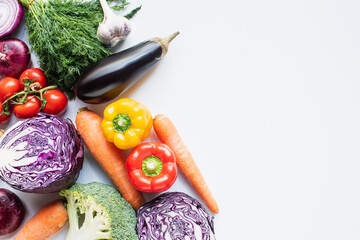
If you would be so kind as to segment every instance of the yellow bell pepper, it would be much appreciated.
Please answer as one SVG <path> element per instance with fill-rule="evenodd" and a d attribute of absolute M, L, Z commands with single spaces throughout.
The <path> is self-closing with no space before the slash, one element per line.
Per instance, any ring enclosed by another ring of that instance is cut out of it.
<path fill-rule="evenodd" d="M 102 129 L 104 134 L 106 138 L 109 142 L 113 142 L 118 148 L 125 150 L 136 146 L 143 141 L 148 137 L 153 124 L 153 120 L 150 112 L 146 106 L 134 100 L 126 98 L 123 98 L 107 106 L 104 111 L 104 118 L 102 122 Z"/>

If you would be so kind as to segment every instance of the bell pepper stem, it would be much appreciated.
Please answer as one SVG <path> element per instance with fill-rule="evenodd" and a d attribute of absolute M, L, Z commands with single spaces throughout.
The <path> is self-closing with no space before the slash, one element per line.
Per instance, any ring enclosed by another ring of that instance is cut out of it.
<path fill-rule="evenodd" d="M 142 165 L 142 169 L 145 175 L 151 177 L 159 175 L 162 170 L 163 164 L 163 162 L 158 158 L 152 155 L 152 156 L 149 157 L 143 160 Z"/>
<path fill-rule="evenodd" d="M 114 130 L 121 133 L 125 133 L 130 127 L 132 123 L 130 118 L 128 114 L 123 114 L 119 113 L 121 114 L 117 114 L 113 120 L 113 126 Z"/>

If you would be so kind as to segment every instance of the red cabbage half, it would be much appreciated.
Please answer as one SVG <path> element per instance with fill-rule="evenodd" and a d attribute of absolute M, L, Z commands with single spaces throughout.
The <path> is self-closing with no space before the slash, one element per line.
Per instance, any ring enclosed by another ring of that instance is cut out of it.
<path fill-rule="evenodd" d="M 167 239 L 172 240 L 210 240 L 215 239 L 213 219 L 202 205 L 195 199 L 184 193 L 178 192 L 168 192 L 161 195 L 139 208 L 137 212 L 137 230 L 140 240 L 163 240 Z"/>
<path fill-rule="evenodd" d="M 74 126 L 71 120 L 52 115 L 40 114 L 36 117 L 19 122 L 6 131 L 6 132 L 0 140 L 0 179 L 4 181 L 14 188 L 24 192 L 45 193 L 57 192 L 74 184 L 77 179 L 83 164 L 84 150 L 83 141 Z"/>

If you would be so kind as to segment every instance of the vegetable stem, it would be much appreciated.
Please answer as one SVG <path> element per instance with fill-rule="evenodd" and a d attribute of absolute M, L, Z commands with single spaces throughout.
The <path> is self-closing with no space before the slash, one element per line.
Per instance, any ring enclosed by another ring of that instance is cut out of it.
<path fill-rule="evenodd" d="M 169 45 L 172 40 L 178 35 L 179 35 L 179 31 L 176 32 L 164 38 L 163 39 L 164 43 L 167 45 Z"/>
<path fill-rule="evenodd" d="M 113 120 L 113 126 L 115 131 L 118 132 L 124 133 L 129 129 L 132 124 L 131 120 L 128 114 L 124 114 L 120 113 L 116 115 L 116 116 Z"/>
<path fill-rule="evenodd" d="M 108 14 L 113 14 L 113 13 L 110 7 L 107 3 L 106 0 L 99 0 L 104 13 L 104 17 L 106 18 Z"/>
<path fill-rule="evenodd" d="M 134 9 L 129 13 L 124 16 L 125 18 L 130 19 L 140 10 L 142 6 L 140 6 Z"/>
<path fill-rule="evenodd" d="M 41 96 L 43 92 L 50 89 L 54 89 L 58 87 L 54 85 L 53 86 L 49 86 L 41 89 L 40 90 L 30 91 L 22 91 L 15 94 L 10 97 L 3 102 L 2 105 L 3 106 L 9 102 L 11 100 L 19 96 L 21 96 L 25 98 L 29 94 L 35 94 L 40 93 Z"/>
<path fill-rule="evenodd" d="M 179 31 L 176 32 L 166 37 L 162 38 L 155 38 L 150 40 L 157 42 L 162 48 L 162 55 L 159 57 L 161 58 L 165 56 L 168 50 L 169 45 L 172 40 L 178 35 L 179 35 Z"/>
<path fill-rule="evenodd" d="M 162 170 L 163 164 L 161 160 L 153 155 L 149 157 L 145 158 L 142 164 L 142 169 L 145 175 L 147 176 L 151 176 L 151 177 L 159 175 Z"/>
<path fill-rule="evenodd" d="M 89 109 L 86 107 L 81 107 L 83 108 L 79 108 L 77 113 L 79 114 L 80 113 L 84 111 L 88 111 Z"/>

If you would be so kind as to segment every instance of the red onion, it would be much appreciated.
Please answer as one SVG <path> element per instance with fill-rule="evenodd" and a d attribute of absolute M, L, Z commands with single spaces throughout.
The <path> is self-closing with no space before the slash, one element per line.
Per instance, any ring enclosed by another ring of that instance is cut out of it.
<path fill-rule="evenodd" d="M 28 68 L 30 61 L 31 56 L 29 50 L 28 46 L 22 41 L 18 39 L 8 39 L 6 40 L 0 41 L 0 77 L 11 77 L 18 78 L 22 72 Z"/>
<path fill-rule="evenodd" d="M 6 189 L 0 188 L 0 235 L 5 235 L 14 232 L 19 226 L 23 220 L 24 218 L 25 213 L 25 209 L 23 204 L 18 196 L 14 193 Z"/>
<path fill-rule="evenodd" d="M 21 5 L 18 0 L 0 0 L 0 39 L 5 37 L 9 35 L 14 32 L 21 22 L 24 14 L 23 15 L 23 10 Z"/>

